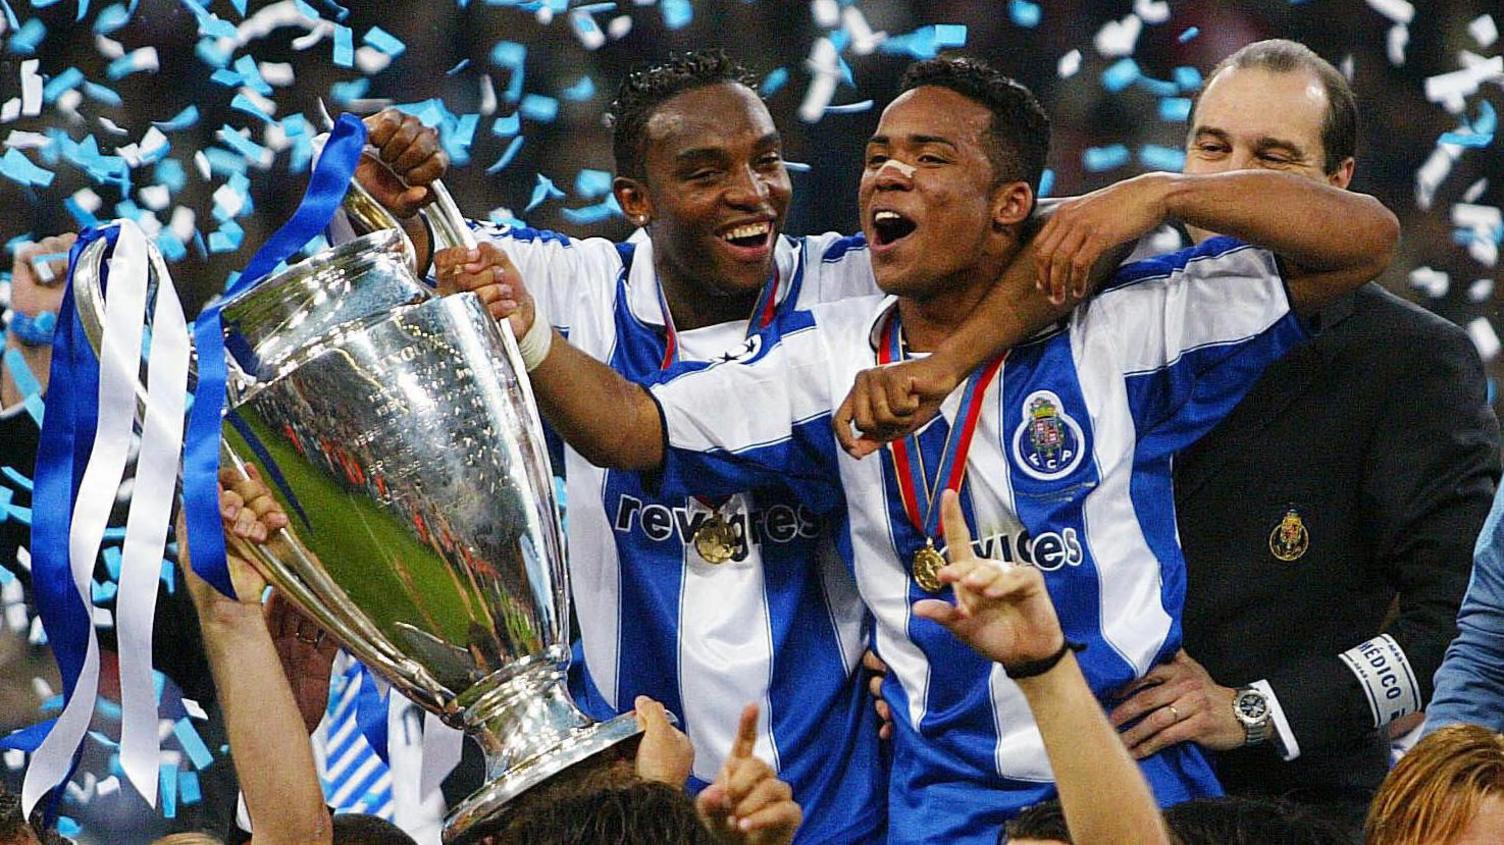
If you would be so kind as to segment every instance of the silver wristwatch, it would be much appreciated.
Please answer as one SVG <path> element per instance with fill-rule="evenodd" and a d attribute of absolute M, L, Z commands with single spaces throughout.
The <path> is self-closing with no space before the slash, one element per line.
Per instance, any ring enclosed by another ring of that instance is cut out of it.
<path fill-rule="evenodd" d="M 1272 735 L 1272 714 L 1270 704 L 1266 695 L 1254 687 L 1241 687 L 1236 690 L 1233 702 L 1234 715 L 1245 731 L 1245 746 L 1253 746 L 1267 741 Z"/>

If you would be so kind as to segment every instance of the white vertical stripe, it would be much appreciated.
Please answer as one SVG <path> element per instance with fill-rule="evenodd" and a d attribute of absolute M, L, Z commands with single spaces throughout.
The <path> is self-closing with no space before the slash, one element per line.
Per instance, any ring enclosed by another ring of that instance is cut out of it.
<path fill-rule="evenodd" d="M 622 710 L 618 685 L 618 667 L 621 630 L 621 566 L 611 520 L 615 516 L 601 507 L 607 473 L 591 464 L 570 448 L 566 455 L 566 473 L 569 575 L 576 618 L 580 628 L 586 665 L 593 681 L 608 705 L 615 710 Z"/>
<path fill-rule="evenodd" d="M 856 588 L 856 584 L 850 570 L 835 545 L 833 519 L 822 523 L 821 534 L 816 547 L 817 562 L 820 569 L 822 593 L 832 628 L 833 636 L 841 655 L 846 674 L 857 671 L 866 643 L 863 636 L 866 608 Z"/>
<path fill-rule="evenodd" d="M 769 730 L 768 692 L 772 671 L 771 623 L 765 596 L 765 578 L 761 549 L 751 542 L 751 496 L 742 492 L 723 504 L 720 511 L 729 519 L 740 518 L 749 534 L 747 558 L 716 565 L 705 562 L 695 549 L 691 537 L 686 536 L 683 552 L 679 615 L 679 684 L 686 732 L 695 748 L 694 775 L 703 780 L 713 779 L 731 748 L 742 708 L 755 701 L 760 707 L 755 754 L 766 761 L 777 762 Z M 691 498 L 684 505 L 690 522 L 710 508 Z"/>
<path fill-rule="evenodd" d="M 1109 332 L 1081 331 L 1078 325 L 1071 333 L 1072 350 L 1084 402 L 1091 419 L 1093 451 L 1101 483 L 1088 494 L 1083 505 L 1084 539 L 1098 572 L 1101 631 L 1106 642 L 1134 667 L 1138 676 L 1147 672 L 1168 635 L 1172 621 L 1160 598 L 1161 566 L 1143 534 L 1130 494 L 1136 436 L 1132 416 L 1129 412 L 1125 384 L 1118 372 L 1119 352 Z M 1164 507 L 1173 512 L 1173 502 L 1164 502 Z"/>
<path fill-rule="evenodd" d="M 166 264 L 135 226 L 122 228 L 117 251 L 125 247 L 142 250 L 158 277 L 158 291 L 153 314 L 146 405 L 134 489 L 129 509 L 122 557 L 116 608 L 122 713 L 120 748 L 121 767 L 152 806 L 157 792 L 159 742 L 157 732 L 158 705 L 152 675 L 152 638 L 157 592 L 182 451 L 190 343 L 187 324 Z"/>
<path fill-rule="evenodd" d="M 120 234 L 110 265 L 111 288 L 106 299 L 103 338 L 99 352 L 98 423 L 89 462 L 85 468 L 72 515 L 68 550 L 71 572 L 77 596 L 86 609 L 92 609 L 92 577 L 95 563 L 126 464 L 136 412 L 136 389 L 146 301 L 146 259 L 143 236 L 134 222 L 119 220 Z M 67 775 L 94 708 L 98 690 L 99 654 L 97 639 L 92 624 L 87 627 L 86 656 L 72 696 L 49 733 L 32 756 L 23 785 L 23 809 L 29 814 L 47 791 L 61 783 Z M 150 787 L 139 791 L 155 807 L 155 780 Z"/>

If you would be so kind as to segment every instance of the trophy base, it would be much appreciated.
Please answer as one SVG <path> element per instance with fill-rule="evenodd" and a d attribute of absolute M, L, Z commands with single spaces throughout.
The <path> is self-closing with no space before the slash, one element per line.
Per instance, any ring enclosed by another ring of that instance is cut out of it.
<path fill-rule="evenodd" d="M 495 831 L 488 822 L 497 820 L 509 802 L 528 790 L 580 763 L 623 742 L 637 738 L 642 732 L 631 712 L 575 731 L 560 745 L 521 764 L 505 775 L 484 785 L 457 805 L 446 818 L 443 833 L 443 845 L 469 845 L 484 835 Z"/>

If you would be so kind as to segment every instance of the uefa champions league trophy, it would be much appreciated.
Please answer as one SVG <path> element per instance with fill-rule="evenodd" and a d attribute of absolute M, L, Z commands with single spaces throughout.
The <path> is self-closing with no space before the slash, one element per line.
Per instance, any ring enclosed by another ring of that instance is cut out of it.
<path fill-rule="evenodd" d="M 469 842 L 499 820 L 507 802 L 534 785 L 640 733 L 631 713 L 597 724 L 577 710 L 566 690 L 568 590 L 552 479 L 535 403 L 510 329 L 494 320 L 473 294 L 437 298 L 412 269 L 412 248 L 396 224 L 354 184 L 345 204 L 348 216 L 387 226 L 325 251 L 266 279 L 225 304 L 222 313 L 230 362 L 221 465 L 258 463 L 291 524 L 255 553 L 268 580 L 402 694 L 477 740 L 485 752 L 487 783 L 449 813 L 443 838 L 450 843 Z M 103 304 L 100 273 L 105 244 L 101 239 L 82 253 L 74 284 L 81 320 L 97 347 Z M 452 244 L 466 229 L 445 192 L 434 229 Z M 152 251 L 153 273 L 166 275 L 160 255 Z"/>

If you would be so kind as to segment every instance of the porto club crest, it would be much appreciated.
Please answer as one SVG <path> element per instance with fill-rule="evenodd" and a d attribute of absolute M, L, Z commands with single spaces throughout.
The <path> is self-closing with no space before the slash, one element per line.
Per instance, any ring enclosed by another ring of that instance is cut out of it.
<path fill-rule="evenodd" d="M 1058 395 L 1049 390 L 1040 390 L 1029 394 L 1022 404 L 1021 421 L 1013 434 L 1012 449 L 1016 464 L 1027 474 L 1038 480 L 1053 480 L 1063 477 L 1076 469 L 1085 453 L 1083 432 L 1076 420 L 1067 413 Z"/>

